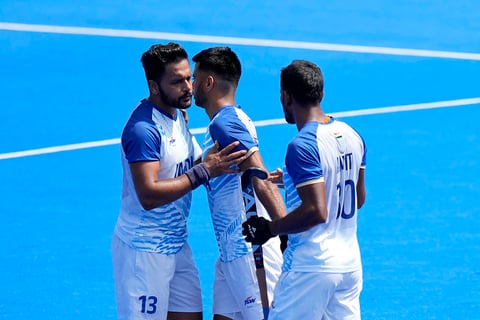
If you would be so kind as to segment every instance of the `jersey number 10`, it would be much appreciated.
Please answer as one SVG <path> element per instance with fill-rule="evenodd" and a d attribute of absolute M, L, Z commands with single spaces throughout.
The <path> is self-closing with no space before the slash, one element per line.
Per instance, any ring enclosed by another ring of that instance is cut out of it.
<path fill-rule="evenodd" d="M 356 207 L 356 190 L 354 181 L 349 179 L 345 181 L 343 185 L 341 183 L 337 185 L 337 189 L 339 197 L 339 202 L 336 219 L 340 218 L 346 219 L 350 219 L 354 216 Z"/>

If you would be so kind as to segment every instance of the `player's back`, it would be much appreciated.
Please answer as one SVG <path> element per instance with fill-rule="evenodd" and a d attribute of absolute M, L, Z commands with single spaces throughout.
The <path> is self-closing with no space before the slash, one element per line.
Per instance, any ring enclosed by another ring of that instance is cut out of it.
<path fill-rule="evenodd" d="M 290 159 L 290 164 L 285 171 L 284 178 L 287 195 L 287 211 L 290 212 L 302 203 L 295 188 L 311 183 L 323 182 L 325 185 L 328 215 L 327 221 L 308 230 L 289 237 L 289 246 L 284 256 L 287 268 L 291 268 L 301 271 L 311 271 L 316 268 L 330 272 L 341 272 L 352 271 L 360 267 L 360 256 L 356 232 L 356 184 L 358 180 L 358 173 L 364 159 L 364 147 L 363 140 L 351 127 L 344 123 L 333 119 L 327 125 L 315 122 L 307 123 L 289 145 L 289 149 L 295 149 L 296 159 Z M 297 159 L 302 156 L 302 151 L 306 156 L 307 160 Z"/>

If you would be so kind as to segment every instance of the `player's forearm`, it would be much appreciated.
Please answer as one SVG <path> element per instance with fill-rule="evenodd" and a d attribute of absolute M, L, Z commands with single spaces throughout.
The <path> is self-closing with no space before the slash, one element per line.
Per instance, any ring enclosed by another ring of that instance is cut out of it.
<path fill-rule="evenodd" d="M 365 178 L 364 175 L 365 170 L 364 169 L 360 169 L 357 184 L 356 190 L 357 198 L 357 208 L 360 209 L 363 205 L 365 203 L 366 197 Z"/>
<path fill-rule="evenodd" d="M 303 204 L 283 218 L 279 220 L 273 220 L 270 225 L 270 229 L 273 234 L 278 235 L 297 233 L 305 231 L 317 225 L 325 222 L 325 219 L 322 218 L 322 213 L 320 213 L 318 208 L 304 204 Z"/>
<path fill-rule="evenodd" d="M 186 174 L 185 174 L 175 178 L 155 181 L 151 183 L 136 187 L 137 194 L 142 207 L 146 210 L 150 210 L 155 208 L 172 202 L 180 198 L 192 190 L 192 186 L 189 179 Z"/>
<path fill-rule="evenodd" d="M 286 216 L 286 209 L 281 195 L 277 187 L 271 182 L 266 180 L 262 180 L 256 179 L 254 185 L 256 193 L 260 201 L 263 205 L 267 211 L 270 216 L 273 220 L 282 218 L 282 217 Z"/>

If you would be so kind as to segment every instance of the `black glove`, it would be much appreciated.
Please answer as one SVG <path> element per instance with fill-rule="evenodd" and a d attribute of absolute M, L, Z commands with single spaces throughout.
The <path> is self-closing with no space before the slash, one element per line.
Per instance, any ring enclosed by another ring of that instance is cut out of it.
<path fill-rule="evenodd" d="M 268 241 L 268 240 L 274 236 L 271 232 L 269 226 L 269 221 L 262 217 L 252 216 L 246 220 L 242 225 L 243 229 L 242 233 L 245 237 L 245 240 L 255 245 L 261 245 Z"/>
<path fill-rule="evenodd" d="M 287 246 L 288 239 L 288 235 L 281 235 L 279 236 L 280 240 L 280 248 L 282 253 L 286 250 Z"/>

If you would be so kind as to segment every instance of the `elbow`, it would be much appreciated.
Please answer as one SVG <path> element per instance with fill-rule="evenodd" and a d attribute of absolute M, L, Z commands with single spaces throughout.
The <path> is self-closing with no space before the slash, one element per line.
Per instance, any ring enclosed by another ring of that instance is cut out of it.
<path fill-rule="evenodd" d="M 151 210 L 164 204 L 160 201 L 154 197 L 146 195 L 143 195 L 138 197 L 140 204 L 143 208 L 145 210 Z"/>
<path fill-rule="evenodd" d="M 363 200 L 364 201 L 359 201 L 357 205 L 357 209 L 361 209 L 362 208 L 365 201 Z"/>
<path fill-rule="evenodd" d="M 140 203 L 144 210 L 151 210 L 157 207 L 154 203 L 153 201 L 145 200 L 140 200 Z"/>
<path fill-rule="evenodd" d="M 313 218 L 312 222 L 313 226 L 325 223 L 327 220 L 328 215 L 328 211 L 326 207 L 324 206 L 320 207 L 316 207 L 312 208 L 312 213 L 311 215 Z"/>
<path fill-rule="evenodd" d="M 143 209 L 147 211 L 152 210 L 156 207 L 152 205 L 142 205 Z"/>
<path fill-rule="evenodd" d="M 361 208 L 365 202 L 366 198 L 365 178 L 365 171 L 362 167 L 359 172 L 359 173 L 356 190 L 357 200 L 357 209 Z"/>
<path fill-rule="evenodd" d="M 317 219 L 316 224 L 322 224 L 326 222 L 327 220 L 327 216 L 328 216 L 326 208 L 325 208 L 323 212 L 319 213 L 321 214 L 317 216 Z"/>

